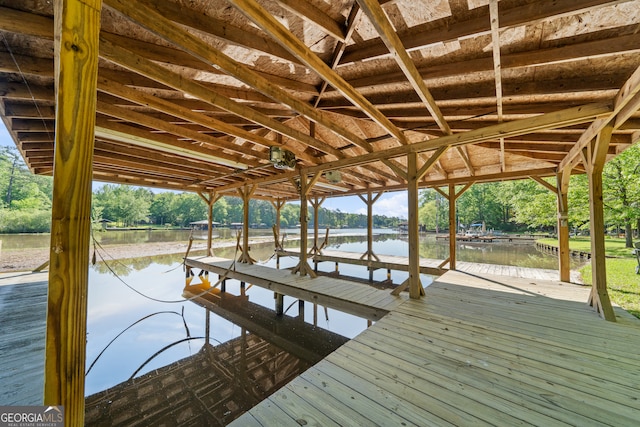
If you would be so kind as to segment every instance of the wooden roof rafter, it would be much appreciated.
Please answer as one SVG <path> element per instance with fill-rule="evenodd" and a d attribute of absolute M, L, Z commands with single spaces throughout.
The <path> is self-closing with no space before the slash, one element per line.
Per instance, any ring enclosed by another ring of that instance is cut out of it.
<path fill-rule="evenodd" d="M 367 143 L 349 131 L 338 126 L 317 110 L 291 96 L 273 84 L 268 80 L 239 62 L 234 60 L 223 53 L 203 44 L 200 40 L 178 27 L 170 20 L 137 2 L 127 2 L 123 0 L 105 0 L 105 4 L 115 9 L 160 37 L 180 47 L 206 63 L 223 70 L 248 85 L 268 96 L 284 104 L 313 121 L 326 127 L 338 135 L 355 144 L 361 146 Z"/>
<path fill-rule="evenodd" d="M 401 142 L 405 142 L 405 135 L 394 125 L 372 104 L 349 84 L 338 74 L 276 20 L 254 0 L 229 0 L 231 3 L 268 34 L 300 60 L 305 63 L 353 104 L 379 125 Z M 363 145 L 357 144 L 366 147 L 366 143 Z"/>
<path fill-rule="evenodd" d="M 190 191 L 214 191 L 247 183 L 260 185 L 259 195 L 296 196 L 289 184 L 270 184 L 299 171 L 276 170 L 267 159 L 270 146 L 282 146 L 296 155 L 297 167 L 318 172 L 337 167 L 342 174 L 341 193 L 353 194 L 405 186 L 395 169 L 405 169 L 407 153 L 417 152 L 423 162 L 442 146 L 448 151 L 425 173 L 420 185 L 449 180 L 481 180 L 502 170 L 506 179 L 524 175 L 523 170 L 548 171 L 562 164 L 570 153 L 572 173 L 584 171 L 571 151 L 578 140 L 579 147 L 605 120 L 614 127 L 607 149 L 598 150 L 610 159 L 628 147 L 640 133 L 639 99 L 627 93 L 624 106 L 599 108 L 613 100 L 640 65 L 640 37 L 635 16 L 640 0 L 527 0 L 501 0 L 496 14 L 494 0 L 430 2 L 425 0 L 380 1 L 384 8 L 368 0 L 259 2 L 267 12 L 260 19 L 272 28 L 262 31 L 239 11 L 256 3 L 251 0 L 213 0 L 136 0 L 107 0 L 103 2 L 98 88 L 96 177 L 118 181 L 117 170 L 122 173 L 121 182 L 179 183 Z M 28 165 L 38 173 L 51 173 L 55 103 L 53 81 L 53 6 L 45 0 L 0 0 L 0 113 Z M 428 108 L 427 92 L 440 112 L 434 116 Z M 396 128 L 410 148 L 400 148 Z M 122 155 L 141 161 L 139 170 Z M 113 164 L 109 166 L 107 146 L 113 148 Z M 228 163 L 231 159 L 247 167 L 243 171 Z M 326 195 L 328 190 L 317 187 L 310 194 Z M 592 111 L 578 120 L 575 111 Z M 385 118 L 392 126 L 379 126 Z"/>

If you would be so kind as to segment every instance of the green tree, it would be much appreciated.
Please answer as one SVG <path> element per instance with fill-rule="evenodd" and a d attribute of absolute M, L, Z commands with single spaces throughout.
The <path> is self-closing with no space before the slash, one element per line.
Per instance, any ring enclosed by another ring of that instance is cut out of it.
<path fill-rule="evenodd" d="M 448 201 L 439 193 L 434 189 L 430 188 L 421 191 L 419 197 L 419 222 L 429 230 L 436 230 L 436 232 L 448 228 Z"/>
<path fill-rule="evenodd" d="M 94 194 L 94 201 L 95 205 L 102 208 L 104 217 L 120 223 L 124 226 L 129 226 L 137 224 L 143 221 L 148 221 L 150 204 L 154 194 L 150 190 L 121 185 L 112 185 L 106 184 Z"/>
<path fill-rule="evenodd" d="M 542 185 L 530 179 L 525 180 L 521 180 L 505 182 L 502 186 L 502 194 L 509 198 L 509 202 L 515 214 L 514 219 L 516 223 L 527 225 L 530 229 L 554 227 L 557 225 L 557 196 Z M 555 180 L 550 180 L 552 184 L 555 184 Z"/>
<path fill-rule="evenodd" d="M 473 223 L 484 221 L 487 228 L 503 229 L 505 225 L 503 221 L 504 213 L 504 207 L 500 201 L 498 195 L 501 189 L 499 183 L 485 183 L 481 184 L 474 184 L 464 193 L 460 197 L 457 201 L 457 210 L 459 222 L 466 225 Z"/>
<path fill-rule="evenodd" d="M 228 203 L 226 197 L 221 197 L 213 206 L 213 221 L 223 224 L 228 222 L 227 217 L 228 219 Z"/>
<path fill-rule="evenodd" d="M 640 218 L 640 145 L 634 145 L 606 164 L 603 173 L 603 197 L 607 213 L 606 218 L 609 223 L 624 226 L 626 240 L 626 247 L 633 248 L 632 233 L 632 227 Z"/>
<path fill-rule="evenodd" d="M 176 198 L 174 206 L 174 212 L 176 215 L 176 220 L 178 224 L 184 227 L 188 226 L 190 222 L 193 222 L 208 218 L 207 209 L 207 204 L 197 194 L 191 193 L 181 193 Z"/>
<path fill-rule="evenodd" d="M 176 204 L 177 194 L 172 192 L 162 192 L 154 195 L 149 208 L 150 219 L 155 224 L 161 225 L 170 224 L 176 224 L 177 222 Z"/>

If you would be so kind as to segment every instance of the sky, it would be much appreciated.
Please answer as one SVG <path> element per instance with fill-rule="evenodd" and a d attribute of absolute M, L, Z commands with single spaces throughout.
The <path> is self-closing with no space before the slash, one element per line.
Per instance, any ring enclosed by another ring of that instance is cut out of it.
<path fill-rule="evenodd" d="M 373 215 L 385 215 L 391 217 L 407 218 L 408 213 L 407 196 L 406 191 L 401 192 L 385 193 L 376 202 L 373 207 Z M 343 197 L 329 198 L 323 203 L 322 207 L 333 210 L 340 209 L 341 212 L 367 214 L 367 209 L 365 204 L 358 196 L 347 196 Z M 3 122 L 0 120 L 0 146 L 15 146 L 11 137 L 5 127 Z M 94 182 L 94 190 L 100 187 L 102 183 Z"/>

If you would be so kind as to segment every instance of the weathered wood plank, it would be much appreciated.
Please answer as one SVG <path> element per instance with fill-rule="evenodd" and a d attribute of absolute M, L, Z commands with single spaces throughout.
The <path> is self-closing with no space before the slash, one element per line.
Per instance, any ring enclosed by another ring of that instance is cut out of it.
<path fill-rule="evenodd" d="M 498 332 L 442 316 L 432 316 L 431 323 L 415 328 L 410 319 L 388 316 L 384 323 L 369 333 L 380 334 L 393 338 L 399 329 L 404 331 L 398 339 L 397 345 L 404 343 L 414 346 L 419 353 L 424 350 L 437 352 L 445 348 L 453 348 L 461 357 L 490 369 L 486 362 L 490 360 L 495 364 L 511 371 L 516 370 L 530 375 L 534 371 L 544 379 L 554 376 L 554 382 L 570 388 L 579 383 L 582 390 L 587 389 L 606 391 L 607 396 L 620 396 L 619 402 L 628 406 L 638 408 L 639 402 L 634 400 L 634 387 L 640 386 L 640 376 L 634 373 L 625 373 L 625 362 L 610 361 L 605 355 L 594 355 L 582 353 L 577 349 L 548 342 L 540 342 L 529 339 L 525 336 L 506 336 Z M 428 335 L 429 339 L 416 339 L 414 334 Z M 591 369 L 585 372 L 582 368 L 587 363 Z M 636 362 L 627 360 L 626 366 Z"/>
<path fill-rule="evenodd" d="M 557 383 L 553 370 L 538 372 L 529 366 L 519 366 L 517 356 L 511 365 L 504 366 L 501 358 L 509 355 L 497 350 L 495 354 L 482 352 L 476 354 L 473 350 L 458 346 L 464 339 L 440 346 L 441 341 L 412 343 L 411 336 L 406 336 L 400 341 L 393 337 L 393 331 L 387 330 L 383 337 L 373 333 L 377 338 L 373 344 L 378 348 L 393 352 L 394 357 L 407 361 L 415 367 L 406 374 L 415 375 L 434 381 L 440 381 L 443 386 L 452 388 L 459 394 L 467 397 L 472 400 L 481 400 L 485 406 L 493 406 L 523 420 L 538 425 L 547 425 L 559 421 L 570 424 L 580 418 L 580 425 L 597 425 L 610 415 L 584 414 L 587 410 L 581 406 L 580 394 L 588 394 L 583 391 L 575 393 L 573 389 L 569 390 Z M 601 399 L 601 409 L 606 410 L 609 400 Z M 622 414 L 617 420 L 624 423 L 630 420 Z M 471 408 L 469 402 L 460 402 L 464 407 Z M 394 365 L 402 368 L 403 364 L 396 361 Z M 627 407 L 619 406 L 623 410 L 629 412 Z M 474 374 L 470 375 L 465 370 L 472 370 Z M 368 347 L 365 351 L 372 352 L 372 348 Z M 419 363 L 426 359 L 429 364 Z M 402 378 L 402 373 L 396 375 Z"/>
<path fill-rule="evenodd" d="M 399 384 L 394 384 L 390 387 L 385 387 L 389 381 L 373 373 L 365 375 L 357 370 L 352 370 L 353 366 L 346 366 L 338 360 L 336 364 L 328 359 L 316 365 L 317 370 L 329 377 L 341 382 L 350 388 L 359 392 L 384 410 L 388 410 L 392 414 L 387 421 L 381 421 L 379 425 L 396 425 L 400 423 L 411 425 L 423 425 L 427 417 L 433 425 L 451 425 L 451 423 L 430 414 L 428 410 L 405 399 L 403 392 L 409 391 Z M 394 385 L 397 390 L 390 390 Z M 349 394 L 343 398 L 350 398 Z"/>
<path fill-rule="evenodd" d="M 433 413 L 453 422 L 457 425 L 525 425 L 532 424 L 543 425 L 553 420 L 533 412 L 527 414 L 526 422 L 512 415 L 522 411 L 518 403 L 494 398 L 489 405 L 485 402 L 479 402 L 478 397 L 483 393 L 493 393 L 492 389 L 496 384 L 486 380 L 473 385 L 463 373 L 458 379 L 447 376 L 449 371 L 437 372 L 446 366 L 434 358 L 429 358 L 428 363 L 424 363 L 426 358 L 405 352 L 406 346 L 395 347 L 396 340 L 371 334 L 367 334 L 354 342 L 338 354 L 345 357 L 345 364 L 386 377 L 389 383 L 397 382 L 405 386 L 419 390 L 429 390 L 429 395 L 437 397 L 437 401 L 426 400 L 423 393 L 403 393 L 406 399 L 418 404 L 422 402 Z M 464 368 L 459 366 L 453 372 L 461 372 Z"/>

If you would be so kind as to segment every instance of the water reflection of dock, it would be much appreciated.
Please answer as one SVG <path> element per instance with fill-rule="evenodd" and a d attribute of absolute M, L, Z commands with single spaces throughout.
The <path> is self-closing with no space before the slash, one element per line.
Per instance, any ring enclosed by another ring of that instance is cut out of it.
<path fill-rule="evenodd" d="M 277 390 L 308 368 L 310 364 L 305 362 L 254 334 L 244 333 L 238 337 L 217 346 L 205 344 L 198 353 L 115 386 L 86 398 L 86 425 L 193 425 L 224 426 Z"/>
<path fill-rule="evenodd" d="M 283 349 L 297 357 L 311 364 L 316 363 L 340 346 L 348 341 L 346 337 L 326 330 L 305 322 L 301 319 L 288 316 L 279 316 L 272 310 L 250 301 L 247 295 L 232 295 L 228 292 L 222 292 L 218 289 L 213 289 L 201 296 L 206 287 L 201 285 L 193 285 L 185 288 L 182 295 L 186 298 L 192 298 L 191 301 L 204 307 L 219 316 L 259 336 Z"/>

